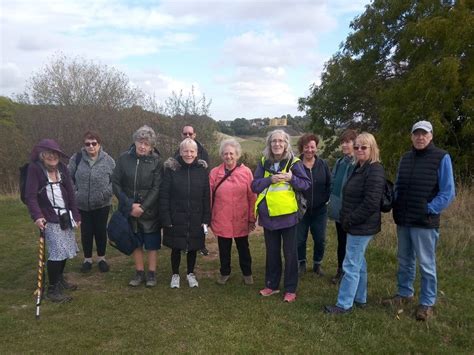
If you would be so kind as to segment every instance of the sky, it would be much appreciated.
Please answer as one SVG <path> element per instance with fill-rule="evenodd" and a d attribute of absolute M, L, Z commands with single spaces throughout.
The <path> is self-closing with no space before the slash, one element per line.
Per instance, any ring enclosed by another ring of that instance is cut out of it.
<path fill-rule="evenodd" d="M 71 58 L 79 57 L 112 67 L 126 74 L 132 85 L 155 97 L 162 104 L 173 91 L 188 93 L 193 86 L 198 97 L 204 94 L 211 99 L 210 116 L 217 120 L 232 120 L 236 118 L 279 117 L 286 114 L 301 115 L 297 110 L 297 99 L 308 95 L 310 84 L 319 83 L 324 63 L 334 54 L 350 32 L 349 23 L 364 11 L 368 0 L 164 0 L 0 0 L 1 61 L 0 66 L 0 95 L 11 97 L 24 91 L 29 78 L 39 71 L 59 53 Z"/>

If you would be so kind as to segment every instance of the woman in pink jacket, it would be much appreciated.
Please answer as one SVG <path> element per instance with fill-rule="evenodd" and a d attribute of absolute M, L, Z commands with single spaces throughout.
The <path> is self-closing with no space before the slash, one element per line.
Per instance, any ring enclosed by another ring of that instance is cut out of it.
<path fill-rule="evenodd" d="M 210 182 L 212 210 L 211 229 L 218 239 L 220 262 L 220 275 L 216 282 L 223 285 L 228 281 L 231 271 L 231 255 L 232 239 L 234 239 L 239 255 L 239 261 L 243 276 L 244 284 L 249 285 L 253 284 L 251 265 L 252 261 L 249 247 L 248 234 L 255 229 L 255 221 L 254 208 L 256 196 L 251 189 L 251 184 L 253 177 L 251 170 L 243 164 L 238 163 L 241 153 L 241 146 L 235 139 L 223 140 L 219 150 L 223 163 L 210 171 L 209 178 Z"/>

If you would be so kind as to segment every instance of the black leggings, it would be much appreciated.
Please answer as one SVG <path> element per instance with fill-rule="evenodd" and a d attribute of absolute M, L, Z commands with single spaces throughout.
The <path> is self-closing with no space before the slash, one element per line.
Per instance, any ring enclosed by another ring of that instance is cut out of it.
<path fill-rule="evenodd" d="M 63 274 L 67 259 L 60 261 L 54 261 L 48 260 L 47 263 L 47 270 L 49 282 L 50 285 L 55 285 L 59 282 L 61 274 L 62 275 Z"/>
<path fill-rule="evenodd" d="M 171 254 L 171 262 L 172 270 L 173 274 L 179 274 L 179 269 L 181 258 L 181 250 L 179 249 L 174 249 L 173 247 Z M 186 255 L 187 255 L 187 273 L 189 274 L 194 272 L 194 269 L 196 261 L 197 252 L 198 251 L 194 250 L 192 251 L 188 251 Z"/>
<path fill-rule="evenodd" d="M 342 269 L 343 262 L 345 257 L 347 240 L 347 234 L 343 229 L 341 224 L 337 222 L 335 222 L 336 229 L 337 233 L 338 243 L 337 249 L 338 263 L 338 269 Z"/>
<path fill-rule="evenodd" d="M 231 258 L 232 240 L 234 240 L 238 251 L 240 268 L 244 276 L 248 276 L 252 275 L 251 264 L 252 266 L 252 261 L 249 248 L 248 236 L 243 237 L 231 238 L 226 238 L 218 236 L 218 242 L 220 262 L 220 273 L 225 276 L 230 275 L 231 271 Z"/>
<path fill-rule="evenodd" d="M 92 256 L 94 237 L 96 243 L 97 253 L 98 257 L 105 256 L 107 241 L 106 229 L 110 206 L 105 206 L 105 207 L 89 211 L 80 210 L 81 218 L 81 240 L 85 259 L 86 258 L 91 258 Z"/>

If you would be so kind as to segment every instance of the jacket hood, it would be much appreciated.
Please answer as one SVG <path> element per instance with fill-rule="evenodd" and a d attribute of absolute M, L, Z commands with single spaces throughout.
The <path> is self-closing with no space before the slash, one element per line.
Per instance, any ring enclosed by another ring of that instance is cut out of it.
<path fill-rule="evenodd" d="M 59 154 L 60 158 L 63 157 L 61 158 L 69 159 L 69 156 L 64 153 L 61 149 L 58 143 L 52 139 L 44 139 L 34 146 L 30 155 L 30 159 L 33 161 L 39 160 L 39 155 L 41 152 L 48 151 L 53 151 Z"/>
<path fill-rule="evenodd" d="M 201 166 L 205 169 L 207 169 L 208 165 L 205 160 L 197 159 L 195 160 L 190 164 L 185 163 L 181 157 L 176 158 L 170 157 L 165 161 L 164 166 L 164 167 L 172 170 L 175 171 L 179 170 L 182 166 L 188 165 L 195 166 Z"/>

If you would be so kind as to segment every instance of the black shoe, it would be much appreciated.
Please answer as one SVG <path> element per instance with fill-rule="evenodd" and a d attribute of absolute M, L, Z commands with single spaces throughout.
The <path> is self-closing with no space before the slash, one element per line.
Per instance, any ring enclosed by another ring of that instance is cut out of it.
<path fill-rule="evenodd" d="M 356 308 L 363 309 L 367 308 L 367 303 L 354 302 L 354 305 Z"/>
<path fill-rule="evenodd" d="M 64 277 L 64 275 L 60 275 L 59 281 L 58 283 L 61 288 L 65 290 L 75 291 L 78 288 L 76 284 L 68 282 Z"/>
<path fill-rule="evenodd" d="M 58 282 L 57 284 L 53 285 L 49 285 L 47 293 L 46 298 L 55 303 L 61 303 L 68 302 L 72 300 L 72 297 L 63 294 L 62 292 L 62 288 Z"/>
<path fill-rule="evenodd" d="M 98 264 L 98 269 L 99 267 L 100 272 L 104 273 L 109 271 L 109 268 L 110 270 L 108 263 L 104 260 L 100 260 Z"/>
<path fill-rule="evenodd" d="M 207 248 L 205 247 L 201 249 L 200 252 L 203 256 L 208 256 L 209 254 L 209 252 Z"/>
<path fill-rule="evenodd" d="M 323 272 L 320 264 L 314 264 L 313 268 L 313 272 L 317 275 L 321 277 L 325 275 L 324 272 Z"/>
<path fill-rule="evenodd" d="M 304 262 L 300 262 L 298 268 L 298 272 L 299 276 L 303 276 L 301 275 L 305 274 L 306 270 L 306 263 Z"/>
<path fill-rule="evenodd" d="M 330 314 L 343 314 L 350 313 L 352 310 L 352 308 L 350 308 L 346 310 L 340 307 L 333 305 L 329 305 L 324 307 L 324 312 Z"/>
<path fill-rule="evenodd" d="M 156 286 L 157 282 L 156 280 L 156 276 L 154 271 L 148 271 L 146 278 L 146 282 L 145 286 L 148 287 L 152 287 Z"/>
<path fill-rule="evenodd" d="M 332 283 L 334 284 L 338 284 L 341 280 L 344 274 L 342 268 L 338 268 L 336 274 L 331 280 Z"/>
<path fill-rule="evenodd" d="M 80 269 L 81 272 L 83 273 L 87 273 L 91 271 L 92 267 L 92 263 L 87 261 L 83 263 Z"/>

